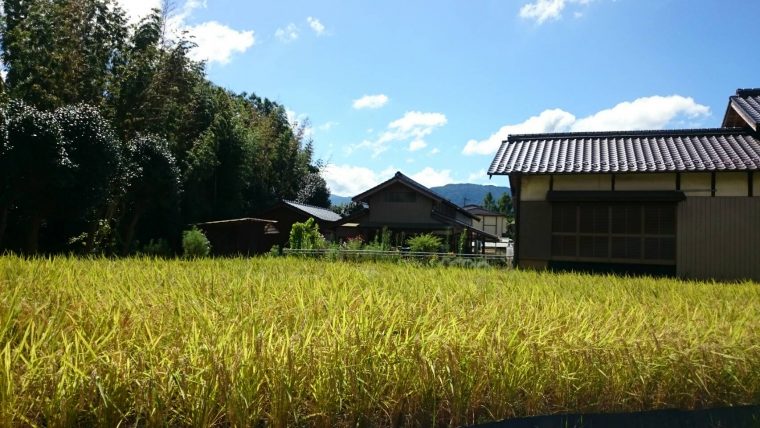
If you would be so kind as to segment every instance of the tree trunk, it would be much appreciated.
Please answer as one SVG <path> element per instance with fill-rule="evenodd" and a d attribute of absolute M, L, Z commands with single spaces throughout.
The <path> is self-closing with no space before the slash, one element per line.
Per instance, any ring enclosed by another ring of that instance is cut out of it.
<path fill-rule="evenodd" d="M 0 249 L 2 248 L 2 244 L 5 231 L 7 226 L 7 222 L 9 210 L 7 206 L 4 206 L 0 207 Z"/>
<path fill-rule="evenodd" d="M 140 203 L 135 206 L 135 210 L 133 215 L 130 221 L 127 226 L 124 236 L 124 241 L 123 245 L 122 250 L 123 255 L 127 255 L 133 238 L 135 233 L 136 227 L 140 218 L 144 211 L 144 204 Z"/>
<path fill-rule="evenodd" d="M 29 225 L 29 229 L 26 237 L 26 241 L 24 247 L 24 253 L 29 254 L 35 254 L 38 252 L 39 234 L 43 218 L 39 213 L 34 213 L 31 217 Z"/>

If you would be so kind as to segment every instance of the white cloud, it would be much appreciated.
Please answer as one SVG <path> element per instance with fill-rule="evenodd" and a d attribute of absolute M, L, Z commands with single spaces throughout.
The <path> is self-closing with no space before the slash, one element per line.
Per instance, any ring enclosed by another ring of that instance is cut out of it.
<path fill-rule="evenodd" d="M 409 151 L 417 151 L 423 149 L 427 147 L 427 143 L 425 141 L 419 140 L 415 140 L 410 143 L 410 144 L 408 148 Z"/>
<path fill-rule="evenodd" d="M 427 146 L 427 144 L 423 139 L 428 136 L 438 128 L 443 126 L 447 123 L 447 119 L 445 115 L 440 113 L 429 113 L 414 111 L 406 112 L 402 118 L 395 120 L 389 124 L 386 130 L 376 140 L 365 140 L 360 143 L 347 148 L 348 153 L 352 152 L 356 149 L 366 148 L 372 151 L 372 156 L 376 157 L 388 149 L 390 144 L 394 142 L 402 142 L 409 141 L 410 143 L 408 147 L 410 151 L 418 150 Z"/>
<path fill-rule="evenodd" d="M 429 154 L 431 155 L 435 155 L 441 152 L 440 151 L 438 148 L 432 148 L 434 149 L 430 150 Z"/>
<path fill-rule="evenodd" d="M 170 10 L 167 22 L 167 28 L 170 39 L 179 39 L 185 32 L 197 46 L 189 52 L 189 56 L 196 61 L 206 61 L 211 63 L 228 64 L 235 53 L 243 53 L 255 44 L 254 30 L 237 30 L 216 21 L 207 21 L 192 25 L 186 23 L 195 10 L 208 7 L 205 0 L 188 0 L 177 10 Z M 152 9 L 161 8 L 163 0 L 119 0 L 119 4 L 125 11 L 130 22 L 135 23 L 150 13 Z"/>
<path fill-rule="evenodd" d="M 473 139 L 467 142 L 462 152 L 467 155 L 480 154 L 486 155 L 495 153 L 498 149 L 502 141 L 507 139 L 508 135 L 512 134 L 531 133 L 560 132 L 567 131 L 576 120 L 575 116 L 560 109 L 554 109 L 550 110 L 546 110 L 537 116 L 534 116 L 519 124 L 504 126 L 486 140 L 478 141 Z"/>
<path fill-rule="evenodd" d="M 327 132 L 331 130 L 339 125 L 339 122 L 332 121 L 328 121 L 318 126 L 317 129 L 322 132 Z"/>
<path fill-rule="evenodd" d="M 317 36 L 320 36 L 324 35 L 325 31 L 325 26 L 316 18 L 309 16 L 308 18 L 307 16 L 307 21 L 312 30 L 316 33 Z"/>
<path fill-rule="evenodd" d="M 286 117 L 292 129 L 297 132 L 302 131 L 305 138 L 310 140 L 313 136 L 314 130 L 310 123 L 309 119 L 307 114 L 302 113 L 297 113 L 294 111 L 286 108 Z"/>
<path fill-rule="evenodd" d="M 202 60 L 224 64 L 229 63 L 233 54 L 238 53 L 243 53 L 255 44 L 254 31 L 238 31 L 215 21 L 209 21 L 197 25 L 184 27 L 194 37 L 193 41 L 198 45 L 190 53 L 191 58 L 198 60 Z"/>
<path fill-rule="evenodd" d="M 119 0 L 118 3 L 120 7 L 124 10 L 130 23 L 135 23 L 150 13 L 152 9 L 160 9 L 162 1 L 160 0 Z"/>
<path fill-rule="evenodd" d="M 488 138 L 480 141 L 470 140 L 466 144 L 462 152 L 467 155 L 477 154 L 490 155 L 497 151 L 501 143 L 511 134 L 565 132 L 587 132 L 598 131 L 662 129 L 672 125 L 682 118 L 693 120 L 710 116 L 710 107 L 696 103 L 693 98 L 673 95 L 665 97 L 661 96 L 643 97 L 630 102 L 622 102 L 613 107 L 579 119 L 572 114 L 560 109 L 546 110 L 539 115 L 532 117 L 520 124 L 504 126 Z"/>
<path fill-rule="evenodd" d="M 452 183 L 455 181 L 451 175 L 451 170 L 447 169 L 441 170 L 436 170 L 430 167 L 426 167 L 421 171 L 415 174 L 411 175 L 411 178 L 427 187 L 433 187 L 442 186 L 446 184 Z"/>
<path fill-rule="evenodd" d="M 557 20 L 562 17 L 562 13 L 568 4 L 576 4 L 586 6 L 593 0 L 537 0 L 532 3 L 528 3 L 520 7 L 519 16 L 524 19 L 533 20 L 540 25 L 549 20 Z M 574 16 L 577 18 L 582 16 L 582 12 L 575 12 Z"/>
<path fill-rule="evenodd" d="M 325 179 L 332 194 L 343 196 L 355 196 L 391 178 L 397 170 L 394 166 L 390 166 L 379 172 L 376 172 L 370 168 L 348 165 L 344 164 L 340 165 L 329 164 L 324 170 L 322 175 Z M 450 169 L 439 170 L 429 167 L 427 167 L 414 174 L 408 175 L 416 181 L 428 187 L 440 186 L 455 182 Z"/>
<path fill-rule="evenodd" d="M 467 182 L 470 183 L 482 183 L 487 181 L 488 179 L 487 171 L 485 169 L 481 169 L 468 175 Z"/>
<path fill-rule="evenodd" d="M 366 95 L 360 98 L 353 101 L 353 108 L 358 110 L 359 109 L 376 109 L 384 106 L 389 100 L 387 96 L 383 94 L 376 95 Z"/>
<path fill-rule="evenodd" d="M 659 96 L 646 97 L 637 99 L 631 102 L 623 102 L 609 109 L 603 110 L 595 114 L 577 121 L 572 126 L 572 131 L 600 131 L 623 130 L 652 129 L 661 129 L 668 126 L 673 120 L 680 116 L 684 116 L 690 119 L 710 116 L 710 107 L 696 103 L 693 98 L 675 95 L 665 97 Z"/>
<path fill-rule="evenodd" d="M 329 164 L 325 168 L 322 174 L 332 194 L 343 196 L 354 196 L 363 192 L 375 186 L 383 181 L 379 174 L 368 168 L 348 165 L 338 165 Z"/>
<path fill-rule="evenodd" d="M 289 43 L 294 41 L 298 39 L 300 30 L 294 23 L 290 23 L 284 28 L 278 28 L 275 33 L 275 36 L 281 41 L 285 43 Z"/>

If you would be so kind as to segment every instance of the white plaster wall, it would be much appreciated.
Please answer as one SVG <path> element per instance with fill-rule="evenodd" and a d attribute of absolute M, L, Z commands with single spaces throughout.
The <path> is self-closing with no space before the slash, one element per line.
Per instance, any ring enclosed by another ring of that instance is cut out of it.
<path fill-rule="evenodd" d="M 676 173 L 634 173 L 632 174 L 621 174 L 615 176 L 615 191 L 659 191 L 676 190 Z"/>
<path fill-rule="evenodd" d="M 685 193 L 687 197 L 692 196 L 711 196 L 711 173 L 681 173 L 681 190 Z"/>
<path fill-rule="evenodd" d="M 562 191 L 610 191 L 611 189 L 612 176 L 608 174 L 586 174 L 584 175 L 555 175 L 553 179 L 553 190 Z"/>
<path fill-rule="evenodd" d="M 546 175 L 542 175 L 538 176 L 522 176 L 521 181 L 521 190 L 520 201 L 542 201 L 546 200 L 546 195 L 549 190 L 550 177 Z"/>
<path fill-rule="evenodd" d="M 716 174 L 716 191 L 715 196 L 748 196 L 748 181 L 746 172 L 720 172 Z"/>

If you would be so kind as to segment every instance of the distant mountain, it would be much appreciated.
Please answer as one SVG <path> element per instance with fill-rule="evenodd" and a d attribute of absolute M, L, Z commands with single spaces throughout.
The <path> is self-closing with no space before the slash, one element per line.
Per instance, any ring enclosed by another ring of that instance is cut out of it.
<path fill-rule="evenodd" d="M 511 194 L 510 189 L 505 186 L 483 185 L 463 183 L 461 184 L 449 184 L 437 187 L 432 187 L 431 190 L 458 205 L 463 206 L 469 204 L 481 205 L 485 196 L 490 191 L 496 201 L 504 193 Z M 330 200 L 332 205 L 337 205 L 351 202 L 351 197 L 331 195 Z"/>
<path fill-rule="evenodd" d="M 460 206 L 471 204 L 481 205 L 486 194 L 490 192 L 496 201 L 503 195 L 503 193 L 511 194 L 510 189 L 505 186 L 485 185 L 462 183 L 460 184 L 449 184 L 438 187 L 432 187 L 431 190 Z"/>

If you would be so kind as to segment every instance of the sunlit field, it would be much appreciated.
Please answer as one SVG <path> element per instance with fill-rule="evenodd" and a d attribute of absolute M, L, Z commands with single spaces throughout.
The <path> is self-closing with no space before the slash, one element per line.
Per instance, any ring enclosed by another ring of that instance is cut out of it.
<path fill-rule="evenodd" d="M 0 257 L 0 424 L 59 426 L 169 425 L 174 426 L 338 426 L 461 425 L 519 416 L 571 412 L 602 412 L 760 404 L 760 286 L 756 284 L 712 284 L 660 279 L 525 272 L 502 269 L 475 270 L 382 263 L 350 263 L 280 258 L 184 261 L 143 259 L 89 260 L 62 258 L 28 260 Z"/>

